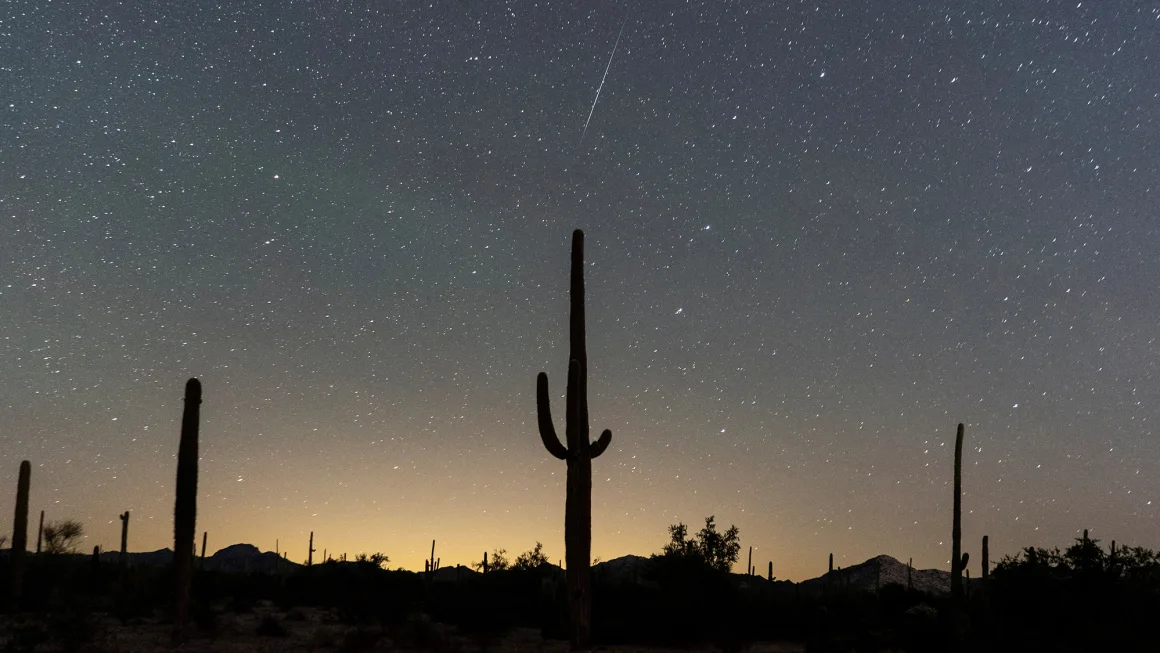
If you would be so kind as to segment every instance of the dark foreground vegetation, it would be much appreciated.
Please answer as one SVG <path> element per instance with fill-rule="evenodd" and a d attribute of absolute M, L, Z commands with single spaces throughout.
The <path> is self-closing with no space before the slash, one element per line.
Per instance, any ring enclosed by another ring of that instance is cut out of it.
<path fill-rule="evenodd" d="M 721 563 L 737 556 L 735 528 L 722 535 L 708 527 L 689 540 L 675 534 L 662 553 L 649 558 L 624 558 L 593 568 L 592 637 L 597 646 L 624 644 L 740 651 L 757 641 L 797 641 L 808 651 L 1160 651 L 1160 634 L 1152 623 L 1160 610 L 1160 557 L 1143 548 L 1102 549 L 1096 541 L 1084 537 L 1064 551 L 1032 549 L 1000 561 L 987 580 L 967 583 L 960 610 L 949 594 L 934 595 L 893 582 L 879 584 L 851 583 L 841 570 L 800 584 L 722 571 Z M 497 646 L 514 628 L 534 628 L 548 639 L 569 640 L 570 629 L 564 572 L 530 550 L 518 564 L 484 574 L 460 566 L 424 573 L 383 569 L 382 557 L 284 568 L 273 573 L 194 570 L 190 607 L 192 641 L 230 637 L 221 626 L 232 615 L 254 614 L 256 605 L 273 604 L 279 614 L 254 620 L 253 636 L 282 638 L 303 609 L 324 609 L 335 625 L 330 635 L 315 638 L 308 650 L 483 650 Z M 2 645 L 6 651 L 103 651 L 102 630 L 171 622 L 174 606 L 172 566 L 121 566 L 93 556 L 46 554 L 26 557 L 21 604 L 7 606 Z M 10 560 L 0 557 L 0 583 L 6 588 L 12 581 Z"/>

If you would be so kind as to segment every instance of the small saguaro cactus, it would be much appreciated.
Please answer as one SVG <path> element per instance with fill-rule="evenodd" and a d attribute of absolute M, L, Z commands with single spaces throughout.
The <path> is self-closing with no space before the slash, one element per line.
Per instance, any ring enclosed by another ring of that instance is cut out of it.
<path fill-rule="evenodd" d="M 482 573 L 488 573 L 488 554 L 486 549 L 483 554 L 482 567 Z"/>
<path fill-rule="evenodd" d="M 118 560 L 118 564 L 123 567 L 126 563 L 127 557 L 127 544 L 128 530 L 130 515 L 130 511 L 126 511 L 118 516 L 122 522 L 121 535 L 121 545 Z"/>
<path fill-rule="evenodd" d="M 953 499 L 952 550 L 951 565 L 951 589 L 952 597 L 957 601 L 962 598 L 962 575 L 965 565 L 965 557 L 961 552 L 961 467 L 964 426 L 961 422 L 957 428 L 954 456 Z"/>
<path fill-rule="evenodd" d="M 754 571 L 754 568 L 752 564 L 752 558 L 753 548 L 751 545 L 748 552 L 747 571 L 747 575 L 753 575 Z"/>
<path fill-rule="evenodd" d="M 772 582 L 773 580 L 773 566 L 772 561 L 769 561 L 768 566 L 768 573 L 767 577 L 768 581 Z"/>
<path fill-rule="evenodd" d="M 982 548 L 981 577 L 984 582 L 988 579 L 990 570 L 989 551 L 989 536 L 984 535 L 982 539 Z"/>
<path fill-rule="evenodd" d="M 429 559 L 425 561 L 425 571 L 432 577 L 439 567 L 440 559 L 435 558 L 435 548 L 436 542 L 433 538 L 431 549 L 431 555 Z"/>
<path fill-rule="evenodd" d="M 572 650 L 590 650 L 591 621 L 591 461 L 601 455 L 611 442 L 611 430 L 604 430 L 596 442 L 591 442 L 588 408 L 583 262 L 584 233 L 578 229 L 573 232 L 571 259 L 570 300 L 570 344 L 566 401 L 566 446 L 559 439 L 551 416 L 548 377 L 542 371 L 537 378 L 537 411 L 540 436 L 549 454 L 567 463 L 565 524 L 566 574 L 572 631 Z"/>
<path fill-rule="evenodd" d="M 202 390 L 200 382 L 194 377 L 186 383 L 176 479 L 176 496 L 174 516 L 174 554 L 176 598 L 173 637 L 176 642 L 184 639 L 189 612 L 190 587 L 192 578 L 196 519 L 196 502 L 198 475 L 198 441 L 199 419 Z"/>
<path fill-rule="evenodd" d="M 313 554 L 316 550 L 313 545 L 313 532 L 311 531 L 309 536 L 308 553 L 307 566 L 311 566 L 312 562 Z"/>
<path fill-rule="evenodd" d="M 206 553 L 207 543 L 208 531 L 204 531 L 203 536 L 201 548 L 201 564 L 204 569 Z"/>
<path fill-rule="evenodd" d="M 913 563 L 913 559 L 909 558 L 907 566 L 907 590 L 913 590 L 913 581 L 912 577 Z"/>
<path fill-rule="evenodd" d="M 11 575 L 11 597 L 14 602 L 18 601 L 22 593 L 23 567 L 23 558 L 27 548 L 27 534 L 31 467 L 29 461 L 25 460 L 20 463 L 19 469 L 10 558 L 12 570 Z"/>
<path fill-rule="evenodd" d="M 834 570 L 833 559 L 833 555 L 831 552 L 829 555 L 828 571 L 827 572 L 828 574 L 833 572 Z"/>
<path fill-rule="evenodd" d="M 36 553 L 39 554 L 41 553 L 41 548 L 43 535 L 45 511 L 43 509 L 40 513 L 40 517 L 37 538 Z"/>

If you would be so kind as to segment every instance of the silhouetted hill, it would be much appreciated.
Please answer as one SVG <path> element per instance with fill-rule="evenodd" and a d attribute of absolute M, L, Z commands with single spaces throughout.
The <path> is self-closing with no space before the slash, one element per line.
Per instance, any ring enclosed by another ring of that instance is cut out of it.
<path fill-rule="evenodd" d="M 301 566 L 296 563 L 283 559 L 273 552 L 262 552 L 255 546 L 248 544 L 234 544 L 216 552 L 205 561 L 204 569 L 231 572 L 248 572 L 273 573 L 280 569 L 287 569 Z"/>
<path fill-rule="evenodd" d="M 224 548 L 207 557 L 204 564 L 204 569 L 229 572 L 249 572 L 272 573 L 279 569 L 279 563 L 282 569 L 292 569 L 302 565 L 288 560 L 279 560 L 279 556 L 273 552 L 261 552 L 256 546 L 249 544 L 235 544 Z M 142 566 L 146 567 L 170 565 L 173 561 L 173 550 L 167 548 L 149 552 L 127 552 L 127 563 L 131 566 Z M 100 554 L 101 563 L 118 564 L 120 557 L 119 551 L 105 551 Z M 201 566 L 200 557 L 195 557 L 195 564 Z M 84 554 L 75 554 L 78 556 L 89 557 Z"/>
<path fill-rule="evenodd" d="M 150 552 L 127 552 L 127 563 L 132 566 L 162 566 L 172 564 L 174 554 L 171 549 L 166 548 Z M 118 563 L 120 555 L 118 551 L 105 551 L 100 554 L 100 560 L 104 563 L 109 563 L 114 564 Z M 75 554 L 79 556 L 88 557 L 88 554 Z"/>
<path fill-rule="evenodd" d="M 433 580 L 436 582 L 451 582 L 464 579 L 471 577 L 477 576 L 481 573 L 462 565 L 458 565 L 453 567 L 446 567 L 436 570 Z"/>
<path fill-rule="evenodd" d="M 876 579 L 881 587 L 894 582 L 907 588 L 907 565 L 887 555 L 880 555 L 861 563 L 801 582 L 802 588 L 819 594 L 827 583 L 832 587 L 849 588 L 853 590 L 874 591 L 876 587 Z M 950 572 L 938 569 L 915 569 L 911 571 L 913 588 L 919 591 L 937 594 L 949 592 L 950 586 Z"/>
<path fill-rule="evenodd" d="M 648 557 L 633 555 L 629 554 L 624 556 L 601 562 L 593 566 L 592 570 L 593 576 L 610 581 L 621 581 L 638 577 L 645 568 L 649 561 Z"/>

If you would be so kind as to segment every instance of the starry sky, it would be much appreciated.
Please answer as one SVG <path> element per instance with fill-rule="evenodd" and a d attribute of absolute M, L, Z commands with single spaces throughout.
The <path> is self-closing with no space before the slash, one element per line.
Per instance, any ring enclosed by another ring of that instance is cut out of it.
<path fill-rule="evenodd" d="M 593 470 L 593 556 L 657 553 L 674 522 L 736 524 L 759 569 L 796 581 L 823 573 L 829 551 L 843 567 L 884 552 L 922 567 L 949 567 L 954 429 L 964 421 L 964 547 L 974 559 L 984 533 L 996 558 L 1025 546 L 1063 546 L 1087 527 L 1096 539 L 1159 547 L 1160 357 L 1160 6 L 1135 2 L 637 1 L 44 2 L 16 0 L 0 8 L 0 479 L 13 497 L 19 460 L 32 460 L 32 511 L 85 523 L 83 548 L 119 546 L 119 512 L 131 510 L 130 549 L 172 547 L 173 488 L 183 386 L 190 375 L 203 381 L 198 531 L 209 531 L 209 550 L 244 541 L 303 560 L 311 530 L 319 553 L 386 551 L 393 566 L 421 569 L 433 538 L 444 567 L 501 547 L 513 555 L 541 540 L 550 559 L 563 559 L 564 465 L 544 451 L 535 426 L 535 374 L 549 372 L 561 427 L 567 348 L 568 255 L 572 228 L 586 230 L 590 412 L 594 433 L 610 427 L 614 440 Z M 11 531 L 11 509 L 0 510 L 0 532 Z"/>

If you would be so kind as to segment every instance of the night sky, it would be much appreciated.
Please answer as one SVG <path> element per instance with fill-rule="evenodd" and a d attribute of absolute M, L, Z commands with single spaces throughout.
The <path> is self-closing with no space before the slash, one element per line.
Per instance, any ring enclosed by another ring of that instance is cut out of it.
<path fill-rule="evenodd" d="M 210 550 L 245 541 L 304 562 L 309 531 L 319 552 L 385 551 L 394 565 L 421 569 L 433 538 L 445 567 L 502 546 L 513 556 L 542 540 L 550 560 L 563 559 L 564 464 L 546 453 L 535 427 L 535 375 L 548 372 L 562 430 L 570 231 L 586 230 L 590 410 L 594 435 L 609 427 L 614 441 L 593 466 L 593 556 L 658 553 L 673 522 L 736 524 L 759 569 L 796 580 L 822 574 L 829 551 L 843 567 L 881 553 L 949 569 L 954 429 L 965 421 L 963 546 L 975 559 L 984 533 L 996 558 L 1025 546 L 1064 546 L 1086 528 L 1101 541 L 1160 547 L 1160 146 L 1160 6 L 1134 2 L 552 2 L 463 0 L 326 2 L 44 2 L 5 2 L 0 17 L 0 484 L 10 502 L 20 459 L 33 461 L 31 512 L 85 523 L 83 549 L 119 547 L 119 512 L 131 510 L 130 549 L 171 548 L 174 476 L 184 381 L 203 381 L 198 531 L 208 530 Z M 0 533 L 11 530 L 11 503 L 2 504 Z"/>

